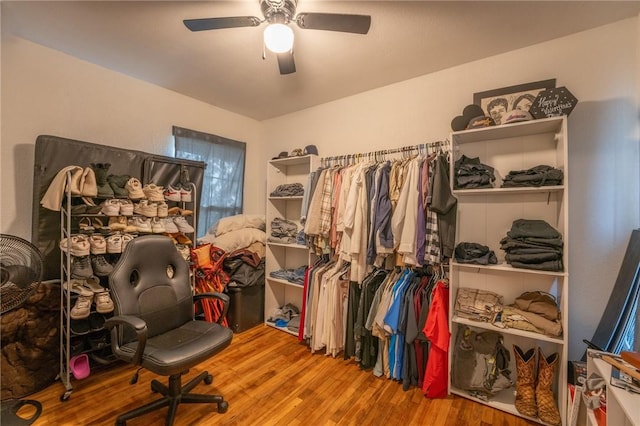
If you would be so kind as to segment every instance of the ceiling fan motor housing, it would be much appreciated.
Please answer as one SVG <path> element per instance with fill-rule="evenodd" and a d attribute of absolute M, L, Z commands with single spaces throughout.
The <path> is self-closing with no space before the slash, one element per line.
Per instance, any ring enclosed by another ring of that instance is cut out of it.
<path fill-rule="evenodd" d="M 272 23 L 276 23 L 287 24 L 293 20 L 297 5 L 297 0 L 261 0 L 261 10 L 267 22 Z"/>

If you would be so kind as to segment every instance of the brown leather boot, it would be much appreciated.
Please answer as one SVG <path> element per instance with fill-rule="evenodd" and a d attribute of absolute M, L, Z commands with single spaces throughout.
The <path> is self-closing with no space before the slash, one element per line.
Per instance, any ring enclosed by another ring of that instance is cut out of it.
<path fill-rule="evenodd" d="M 515 356 L 517 372 L 515 406 L 520 414 L 532 417 L 537 417 L 537 409 L 535 397 L 535 370 L 536 366 L 535 357 L 535 349 L 531 348 L 527 352 L 523 354 L 521 349 L 514 344 L 513 348 Z"/>
<path fill-rule="evenodd" d="M 546 358 L 541 349 L 538 349 L 538 379 L 536 387 L 536 397 L 538 412 L 538 416 L 540 420 L 551 425 L 561 425 L 561 418 L 552 389 L 553 380 L 558 362 L 558 354 L 557 352 Z"/>

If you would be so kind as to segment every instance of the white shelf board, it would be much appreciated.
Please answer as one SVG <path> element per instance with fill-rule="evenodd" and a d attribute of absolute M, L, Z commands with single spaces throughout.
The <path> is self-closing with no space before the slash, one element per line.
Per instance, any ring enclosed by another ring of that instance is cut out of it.
<path fill-rule="evenodd" d="M 298 336 L 298 333 L 294 331 L 292 331 L 285 327 L 281 327 L 277 326 L 273 323 L 267 322 L 265 322 L 266 325 L 277 329 L 281 331 L 285 332 L 294 336 Z"/>
<path fill-rule="evenodd" d="M 468 325 L 467 326 L 495 331 L 505 334 L 524 337 L 536 340 L 545 341 L 560 345 L 564 344 L 562 337 L 555 337 L 529 331 L 512 328 L 502 328 L 487 322 L 475 321 L 454 315 L 452 318 L 452 323 Z"/>
<path fill-rule="evenodd" d="M 308 249 L 308 247 L 307 246 L 293 243 L 290 244 L 282 243 L 271 242 L 267 241 L 267 245 L 269 246 L 273 246 L 289 248 L 300 249 Z"/>
<path fill-rule="evenodd" d="M 506 263 L 502 263 L 494 265 L 486 265 L 472 264 L 460 263 L 453 261 L 451 265 L 460 268 L 483 270 L 494 270 L 515 273 L 534 274 L 556 276 L 568 276 L 568 273 L 564 272 L 549 271 L 529 269 L 519 268 L 514 268 L 510 265 Z"/>
<path fill-rule="evenodd" d="M 549 118 L 489 127 L 453 132 L 452 136 L 457 144 L 480 142 L 483 141 L 526 136 L 539 134 L 552 133 L 557 133 L 561 131 L 563 117 L 553 117 Z"/>
<path fill-rule="evenodd" d="M 273 201 L 274 200 L 302 200 L 303 198 L 303 196 L 269 196 L 268 199 Z"/>
<path fill-rule="evenodd" d="M 274 166 L 279 168 L 283 168 L 296 165 L 309 164 L 311 160 L 312 155 L 308 155 L 304 156 L 298 156 L 276 159 L 270 160 L 270 164 Z"/>
<path fill-rule="evenodd" d="M 543 423 L 540 419 L 533 417 L 521 415 L 514 406 L 515 398 L 515 387 L 502 390 L 488 400 L 484 400 L 475 397 L 463 390 L 458 389 L 452 386 L 450 390 L 450 393 L 472 400 L 491 407 L 538 423 Z"/>
<path fill-rule="evenodd" d="M 555 185 L 553 186 L 529 187 L 503 188 L 498 187 L 492 188 L 464 189 L 457 189 L 452 191 L 453 195 L 457 196 L 476 195 L 490 195 L 513 194 L 517 194 L 562 192 L 565 189 L 563 185 Z"/>
<path fill-rule="evenodd" d="M 612 365 L 603 360 L 595 357 L 592 360 L 598 371 L 599 375 L 607 381 L 606 391 L 608 400 L 615 398 L 623 411 L 627 419 L 631 420 L 633 425 L 640 425 L 640 395 L 632 393 L 623 389 L 610 385 Z"/>
<path fill-rule="evenodd" d="M 302 289 L 304 285 L 290 282 L 286 280 L 275 278 L 268 276 L 265 278 L 271 282 L 278 283 L 289 286 Z"/>

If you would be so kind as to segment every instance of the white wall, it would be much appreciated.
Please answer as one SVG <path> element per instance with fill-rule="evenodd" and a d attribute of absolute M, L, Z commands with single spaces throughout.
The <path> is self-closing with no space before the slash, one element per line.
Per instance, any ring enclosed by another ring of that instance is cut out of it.
<path fill-rule="evenodd" d="M 161 155 L 173 156 L 172 125 L 219 135 L 247 143 L 245 178 L 244 208 L 246 213 L 264 213 L 264 187 L 254 182 L 264 182 L 266 166 L 261 123 L 142 81 L 123 75 L 19 38 L 3 34 L 2 41 L 1 153 L 0 218 L 0 231 L 30 239 L 34 151 L 36 136 L 46 134 L 124 148 L 129 148 Z"/>
<path fill-rule="evenodd" d="M 613 286 L 632 229 L 640 227 L 640 162 L 638 120 L 639 81 L 638 48 L 639 19 L 633 18 L 599 28 L 420 77 L 264 122 L 266 135 L 275 152 L 316 143 L 322 156 L 356 153 L 428 142 L 448 137 L 451 119 L 461 113 L 464 106 L 472 102 L 472 93 L 526 82 L 557 78 L 557 86 L 566 86 L 580 101 L 569 118 L 570 232 L 570 331 L 570 358 L 580 358 L 585 348 L 582 339 L 592 337 Z"/>

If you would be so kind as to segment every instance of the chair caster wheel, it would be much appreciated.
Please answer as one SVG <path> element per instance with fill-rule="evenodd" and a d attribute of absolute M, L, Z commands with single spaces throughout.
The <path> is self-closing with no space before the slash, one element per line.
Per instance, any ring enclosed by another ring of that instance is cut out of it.
<path fill-rule="evenodd" d="M 218 404 L 218 410 L 217 408 L 218 413 L 223 413 L 227 412 L 228 408 L 228 403 L 225 401 L 223 401 Z"/>
<path fill-rule="evenodd" d="M 213 376 L 210 374 L 209 374 L 204 378 L 204 382 L 207 386 L 208 385 L 212 384 L 213 380 Z"/>
<path fill-rule="evenodd" d="M 126 421 L 122 420 L 117 420 L 116 422 L 116 426 L 124 426 L 126 425 Z"/>

